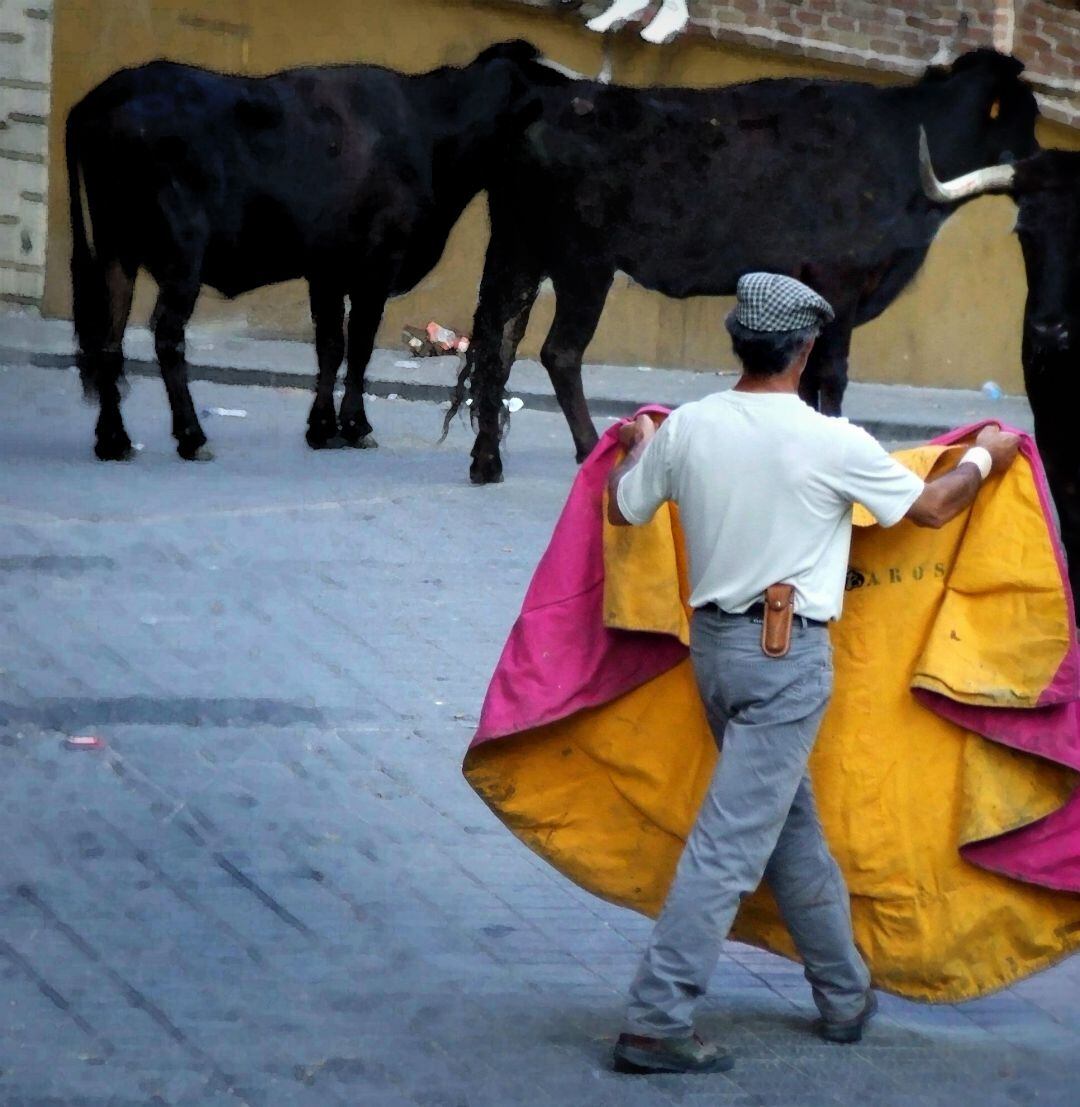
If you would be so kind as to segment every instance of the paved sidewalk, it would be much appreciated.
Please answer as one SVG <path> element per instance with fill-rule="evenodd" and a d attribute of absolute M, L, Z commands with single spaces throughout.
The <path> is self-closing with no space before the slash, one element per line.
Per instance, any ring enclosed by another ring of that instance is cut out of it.
<path fill-rule="evenodd" d="M 861 383 L 854 380 L 845 394 L 845 414 L 878 437 L 891 442 L 926 440 L 952 428 L 985 419 L 994 419 L 1028 431 L 1032 429 L 1031 413 L 1025 396 L 1006 396 L 994 401 L 978 391 Z M 224 382 L 314 387 L 314 348 L 306 343 L 252 339 L 238 334 L 234 325 L 190 327 L 188 334 L 188 353 L 195 378 Z M 735 384 L 735 372 L 708 373 L 590 364 L 584 368 L 585 388 L 594 417 L 625 416 L 646 402 L 674 406 Z M 376 350 L 367 371 L 367 391 L 376 396 L 441 401 L 455 382 L 460 365 L 459 357 L 413 359 L 401 350 Z M 41 319 L 29 313 L 0 314 L 0 360 L 65 368 L 72 363 L 72 329 L 67 321 Z M 537 361 L 523 359 L 516 362 L 508 386 L 531 410 L 558 411 L 548 374 Z M 125 346 L 131 372 L 158 376 L 151 336 L 145 328 L 129 328 Z"/>
<path fill-rule="evenodd" d="M 513 421 L 506 484 L 476 489 L 467 483 L 468 430 L 460 425 L 437 447 L 441 413 L 433 404 L 373 400 L 369 409 L 382 449 L 312 453 L 302 443 L 309 396 L 300 390 L 194 384 L 196 405 L 245 409 L 247 418 L 207 418 L 218 460 L 201 466 L 175 457 L 161 382 L 135 378 L 124 410 L 142 452 L 129 464 L 98 464 L 91 455 L 93 417 L 71 372 L 0 366 L 0 755 L 5 792 L 0 900 L 0 1107 L 264 1106 L 269 1107 L 539 1107 L 697 1104 L 723 1107 L 1073 1106 L 1080 1077 L 1080 958 L 979 1002 L 931 1009 L 884 996 L 882 1016 L 860 1046 L 826 1046 L 807 1031 L 814 1009 L 797 965 L 730 943 L 714 980 L 703 1029 L 724 1037 L 739 1058 L 731 1074 L 705 1078 L 619 1078 L 606 1069 L 626 989 L 649 923 L 590 897 L 547 868 L 496 822 L 463 781 L 458 770 L 489 676 L 576 469 L 562 416 L 524 409 Z M 65 749 L 65 737 L 90 732 L 106 741 L 102 751 Z"/>

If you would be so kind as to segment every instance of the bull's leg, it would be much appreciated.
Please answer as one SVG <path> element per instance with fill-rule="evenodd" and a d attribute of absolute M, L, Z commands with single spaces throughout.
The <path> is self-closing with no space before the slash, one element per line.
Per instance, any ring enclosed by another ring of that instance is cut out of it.
<path fill-rule="evenodd" d="M 130 311 L 134 286 L 134 273 L 130 273 L 116 260 L 106 264 L 103 271 L 107 317 L 102 331 L 88 327 L 89 335 L 80 335 L 82 346 L 77 360 L 87 393 L 98 395 L 99 413 L 95 431 L 95 455 L 102 460 L 125 460 L 131 456 L 132 445 L 123 423 L 120 408 L 120 384 L 123 374 L 124 359 L 122 349 L 123 336 Z"/>
<path fill-rule="evenodd" d="M 1070 585 L 1075 605 L 1080 604 L 1080 466 L 1073 450 L 1064 451 L 1060 456 L 1053 457 L 1040 445 L 1049 485 L 1058 514 L 1062 544 L 1065 551 Z"/>
<path fill-rule="evenodd" d="M 800 379 L 798 387 L 799 396 L 814 410 L 819 410 L 820 383 L 819 378 L 820 368 L 816 345 Z"/>
<path fill-rule="evenodd" d="M 387 291 L 383 288 L 354 288 L 350 293 L 350 310 L 348 324 L 348 342 L 346 384 L 339 415 L 340 432 L 347 445 L 364 449 L 377 447 L 364 407 L 364 379 L 387 298 Z"/>
<path fill-rule="evenodd" d="M 469 396 L 472 423 L 478 430 L 471 454 L 470 479 L 475 484 L 497 483 L 503 479 L 500 443 L 507 416 L 503 403 L 505 388 L 518 346 L 523 338 L 543 273 L 543 263 L 530 243 L 522 239 L 516 219 L 502 215 L 492 206 L 492 230 L 486 255 L 470 346 L 452 403 L 450 414 Z"/>
<path fill-rule="evenodd" d="M 344 323 L 344 293 L 337 289 L 329 289 L 312 282 L 310 286 L 310 304 L 315 333 L 315 343 L 318 366 L 316 396 L 308 418 L 307 443 L 314 450 L 341 443 L 337 436 L 338 427 L 334 404 L 334 389 L 338 371 L 345 354 Z"/>
<path fill-rule="evenodd" d="M 852 329 L 852 311 L 842 312 L 838 307 L 836 319 L 824 329 L 816 342 L 799 386 L 799 394 L 809 404 L 826 415 L 837 416 L 841 414 L 842 401 L 848 378 L 848 362 Z"/>
<path fill-rule="evenodd" d="M 1080 390 L 1059 377 L 1048 378 L 1046 374 L 1038 374 L 1025 370 L 1025 384 L 1034 417 L 1035 440 L 1039 450 L 1058 517 L 1062 543 L 1066 555 L 1069 580 L 1075 604 L 1080 604 L 1080 448 L 1072 431 L 1069 415 L 1080 399 Z"/>
<path fill-rule="evenodd" d="M 152 318 L 156 354 L 165 385 L 172 413 L 172 433 L 177 442 L 177 452 L 184 460 L 210 460 L 213 455 L 206 447 L 206 437 L 199 422 L 189 389 L 185 345 L 185 327 L 193 311 L 199 290 L 197 278 L 183 283 L 167 283 L 162 285 Z"/>
<path fill-rule="evenodd" d="M 613 277 L 611 272 L 590 272 L 554 280 L 557 303 L 554 320 L 541 351 L 541 361 L 549 373 L 557 399 L 566 418 L 575 444 L 577 462 L 582 462 L 596 445 L 598 437 L 590 416 L 583 388 L 581 369 L 583 355 L 596 330 Z"/>
<path fill-rule="evenodd" d="M 474 418 L 478 431 L 471 454 L 470 479 L 474 484 L 498 483 L 503 480 L 500 441 L 506 417 L 503 403 L 505 388 L 518 347 L 524 335 L 532 308 L 539 290 L 540 274 L 531 268 L 518 270 L 506 268 L 501 263 L 490 271 L 486 264 L 474 326 L 474 335 L 468 354 L 473 366 L 471 391 L 474 408 Z"/>

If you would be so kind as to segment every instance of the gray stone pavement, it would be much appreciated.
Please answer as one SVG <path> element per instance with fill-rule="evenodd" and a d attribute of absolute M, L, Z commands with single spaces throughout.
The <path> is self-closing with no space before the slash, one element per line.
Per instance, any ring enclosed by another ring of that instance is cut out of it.
<path fill-rule="evenodd" d="M 808 1032 L 813 1006 L 797 965 L 730 943 L 716 975 L 701 1028 L 730 1042 L 739 1062 L 728 1076 L 620 1078 L 606 1069 L 626 987 L 649 923 L 577 890 L 523 848 L 469 791 L 458 770 L 489 676 L 575 471 L 562 417 L 526 409 L 513 419 L 506 484 L 479 489 L 467 484 L 467 428 L 436 445 L 441 412 L 434 404 L 376 399 L 370 405 L 379 451 L 310 453 L 301 440 L 309 397 L 304 391 L 195 383 L 196 405 L 245 409 L 247 418 L 207 418 L 217 461 L 191 465 L 175 457 L 161 382 L 135 378 L 124 407 L 132 438 L 146 445 L 133 463 L 105 465 L 91 458 L 93 411 L 81 402 L 75 374 L 12 364 L 0 369 L 0 763 L 5 784 L 0 871 L 0 1105 L 316 1105 L 464 1107 L 711 1104 L 768 1107 L 1076 1104 L 1080 1065 L 1080 958 L 979 1002 L 933 1009 L 884 996 L 882 1015 L 860 1046 L 826 1046 Z M 65 737 L 98 734 L 102 750 L 66 749 Z"/>
<path fill-rule="evenodd" d="M 845 414 L 881 439 L 896 442 L 928 439 L 948 429 L 989 418 L 1031 431 L 1033 418 L 1024 396 L 1003 396 L 995 401 L 979 391 L 865 383 L 855 380 L 849 385 L 844 402 Z M 231 325 L 201 325 L 188 329 L 188 353 L 194 376 L 231 383 L 249 382 L 314 388 L 314 349 L 307 343 L 252 338 Z M 647 402 L 674 406 L 732 386 L 737 378 L 732 362 L 711 373 L 591 364 L 584 368 L 584 385 L 594 416 L 625 415 Z M 461 361 L 456 357 L 413 359 L 401 350 L 376 349 L 366 375 L 368 390 L 375 395 L 442 401 L 455 381 Z M 43 320 L 29 312 L 0 314 L 0 360 L 27 360 L 43 366 L 66 367 L 72 362 L 72 329 L 64 320 Z M 531 410 L 558 411 L 550 379 L 539 362 L 523 358 L 515 363 L 508 387 Z M 151 335 L 145 328 L 130 327 L 125 343 L 132 371 L 157 376 Z"/>

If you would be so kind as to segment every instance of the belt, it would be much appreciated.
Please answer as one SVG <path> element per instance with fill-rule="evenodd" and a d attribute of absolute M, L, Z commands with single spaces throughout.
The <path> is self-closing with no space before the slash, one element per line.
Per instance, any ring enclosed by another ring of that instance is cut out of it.
<path fill-rule="evenodd" d="M 765 613 L 765 602 L 759 602 L 752 605 L 743 612 L 734 613 L 723 610 L 714 601 L 702 605 L 702 610 L 709 610 L 733 618 L 746 618 L 752 621 L 763 621 Z M 809 626 L 818 627 L 826 627 L 828 622 L 809 618 L 795 613 L 794 619 L 802 624 L 804 628 Z"/>

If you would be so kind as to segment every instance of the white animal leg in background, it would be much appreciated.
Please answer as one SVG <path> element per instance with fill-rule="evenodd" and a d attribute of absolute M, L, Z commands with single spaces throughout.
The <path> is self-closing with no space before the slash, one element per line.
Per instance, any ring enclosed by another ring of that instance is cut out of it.
<path fill-rule="evenodd" d="M 661 44 L 671 41 L 683 30 L 689 19 L 688 9 L 686 0 L 663 0 L 661 9 L 650 23 L 641 33 L 641 37 L 650 43 Z"/>
<path fill-rule="evenodd" d="M 593 31 L 602 33 L 616 28 L 623 23 L 637 15 L 648 7 L 648 0 L 615 0 L 607 10 L 587 22 L 586 26 Z"/>

